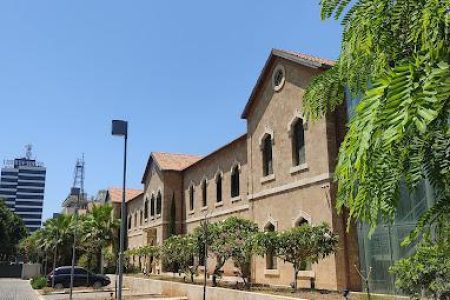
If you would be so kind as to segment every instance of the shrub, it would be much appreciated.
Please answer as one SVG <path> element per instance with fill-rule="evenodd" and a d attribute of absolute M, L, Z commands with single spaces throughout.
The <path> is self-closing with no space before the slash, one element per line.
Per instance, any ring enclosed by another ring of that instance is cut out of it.
<path fill-rule="evenodd" d="M 417 245 L 415 253 L 409 257 L 398 261 L 390 268 L 390 272 L 394 274 L 396 278 L 395 285 L 402 291 L 413 298 L 427 297 L 437 299 L 450 299 L 450 293 L 450 223 L 445 224 L 437 230 L 435 241 L 429 236 L 425 236 L 423 240 Z"/>
<path fill-rule="evenodd" d="M 47 286 L 47 281 L 46 277 L 42 276 L 36 276 L 31 279 L 31 285 L 33 289 L 41 289 Z"/>

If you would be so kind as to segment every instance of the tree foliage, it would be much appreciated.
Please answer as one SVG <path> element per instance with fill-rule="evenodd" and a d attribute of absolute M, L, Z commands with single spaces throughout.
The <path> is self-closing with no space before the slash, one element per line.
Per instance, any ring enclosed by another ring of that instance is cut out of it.
<path fill-rule="evenodd" d="M 347 134 L 341 146 L 335 175 L 338 182 L 337 208 L 349 207 L 351 219 L 357 219 L 367 222 L 374 228 L 381 218 L 391 221 L 395 214 L 400 195 L 399 188 L 401 182 L 406 182 L 411 192 L 421 181 L 428 179 L 432 187 L 436 201 L 435 206 L 422 216 L 412 237 L 416 236 L 424 226 L 450 211 L 450 77 L 450 0 L 321 0 L 321 19 L 333 18 L 340 19 L 344 30 L 340 56 L 335 65 L 312 81 L 304 97 L 305 112 L 308 118 L 317 119 L 343 103 L 345 89 L 354 97 L 362 97 L 350 122 Z"/>
<path fill-rule="evenodd" d="M 194 236 L 187 234 L 189 235 L 174 235 L 165 240 L 161 252 L 161 254 L 164 260 L 169 264 L 173 265 L 177 265 L 180 271 L 185 273 L 191 280 L 191 282 L 194 282 L 194 276 L 198 274 L 198 253 L 198 244 L 197 240 Z"/>
<path fill-rule="evenodd" d="M 436 241 L 428 235 L 422 240 L 416 248 L 416 253 L 410 257 L 402 259 L 396 262 L 394 266 L 390 268 L 390 272 L 394 274 L 396 279 L 395 283 L 397 288 L 401 290 L 406 294 L 412 297 L 417 298 L 450 299 L 450 223 L 448 219 L 440 230 L 438 230 Z"/>
<path fill-rule="evenodd" d="M 213 242 L 219 237 L 222 231 L 221 227 L 220 222 L 212 223 L 206 222 L 202 222 L 199 226 L 195 228 L 193 233 L 197 240 L 198 244 L 200 244 L 203 248 L 205 243 L 208 245 L 209 255 L 213 256 L 215 259 L 216 264 L 215 264 L 212 276 L 213 286 L 217 286 L 217 277 L 221 277 L 221 270 L 227 261 L 230 257 L 228 252 L 222 247 L 216 245 L 212 246 Z M 207 257 L 204 258 L 207 259 Z"/>
<path fill-rule="evenodd" d="M 147 245 L 139 247 L 130 249 L 129 249 L 125 251 L 125 256 L 127 257 L 131 257 L 138 256 L 139 258 L 143 258 L 144 266 L 145 266 L 144 271 L 145 275 L 151 273 L 154 267 L 160 259 L 162 256 L 162 246 Z"/>
<path fill-rule="evenodd" d="M 266 254 L 269 249 L 276 256 L 284 261 L 292 264 L 294 277 L 293 286 L 294 290 L 297 290 L 297 275 L 300 270 L 302 265 L 306 262 L 315 263 L 333 253 L 336 249 L 338 241 L 337 235 L 331 232 L 328 225 L 324 223 L 317 226 L 313 226 L 306 224 L 280 232 L 261 232 L 254 237 L 254 246 L 257 252 L 261 255 Z"/>
<path fill-rule="evenodd" d="M 19 241 L 26 236 L 27 232 L 24 224 L 21 218 L 18 216 L 7 207 L 4 201 L 0 198 L 0 261 L 7 260 L 13 256 L 17 253 Z"/>
<path fill-rule="evenodd" d="M 250 220 L 237 217 L 231 217 L 221 222 L 217 223 L 217 230 L 215 230 L 212 242 L 210 245 L 211 252 L 220 254 L 221 256 L 232 259 L 239 272 L 239 275 L 242 279 L 246 288 L 249 286 L 251 277 L 251 263 L 253 251 L 252 237 L 258 232 L 258 228 L 257 224 Z"/>
<path fill-rule="evenodd" d="M 53 263 L 54 267 L 64 265 L 71 264 L 73 236 L 76 230 L 77 236 L 77 257 L 83 257 L 84 262 L 89 268 L 100 263 L 100 255 L 103 248 L 111 244 L 114 237 L 114 232 L 118 226 L 118 220 L 113 218 L 111 206 L 104 205 L 102 206 L 95 206 L 84 215 L 80 216 L 79 220 L 76 223 L 73 215 L 63 215 L 47 220 L 40 229 L 35 232 L 21 241 L 20 246 L 22 252 L 27 255 L 28 259 L 35 262 L 45 262 L 46 266 L 48 258 L 53 258 Z"/>
<path fill-rule="evenodd" d="M 112 211 L 114 209 L 109 205 L 93 205 L 92 210 L 87 214 L 82 217 L 78 225 L 80 232 L 80 239 L 79 248 L 92 255 L 96 255 L 96 262 L 97 268 L 103 272 L 101 264 L 103 254 L 102 253 L 105 247 L 113 242 L 114 238 L 114 234 L 119 227 L 119 220 L 114 218 Z"/>

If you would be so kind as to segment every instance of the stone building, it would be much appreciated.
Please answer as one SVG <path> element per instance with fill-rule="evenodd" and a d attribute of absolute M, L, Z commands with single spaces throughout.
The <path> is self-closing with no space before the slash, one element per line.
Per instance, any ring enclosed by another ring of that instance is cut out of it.
<path fill-rule="evenodd" d="M 250 219 L 257 223 L 261 231 L 280 231 L 306 223 L 315 224 L 327 222 L 341 239 L 337 253 L 311 266 L 306 266 L 299 274 L 299 286 L 308 286 L 313 279 L 316 288 L 335 289 L 349 288 L 355 290 L 360 290 L 360 280 L 353 265 L 358 265 L 358 247 L 355 231 L 345 232 L 346 214 L 338 215 L 334 209 L 336 186 L 331 182 L 339 145 L 343 138 L 346 120 L 345 108 L 340 108 L 317 122 L 306 122 L 303 116 L 303 106 L 302 99 L 306 88 L 311 79 L 333 65 L 333 61 L 284 50 L 272 50 L 240 117 L 248 122 L 246 133 L 204 157 L 156 152 L 151 153 L 142 180 L 144 187 L 143 197 L 128 202 L 130 226 L 128 230 L 129 245 L 159 245 L 171 234 L 190 233 L 198 226 L 207 213 L 211 222 L 219 221 L 235 214 Z M 290 265 L 273 257 L 254 257 L 252 265 L 253 282 L 288 286 L 292 280 L 292 269 Z M 225 274 L 233 274 L 234 268 L 231 263 L 224 267 Z M 207 265 L 212 272 L 213 265 L 213 261 Z"/>

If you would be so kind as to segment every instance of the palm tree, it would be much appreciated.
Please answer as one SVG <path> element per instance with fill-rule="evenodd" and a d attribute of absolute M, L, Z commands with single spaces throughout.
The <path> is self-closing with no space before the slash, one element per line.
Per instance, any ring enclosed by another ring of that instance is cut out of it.
<path fill-rule="evenodd" d="M 56 267 L 58 255 L 58 250 L 62 248 L 66 245 L 70 238 L 72 231 L 72 216 L 66 215 L 61 215 L 56 218 L 51 219 L 46 222 L 42 230 L 42 237 L 44 242 L 48 244 L 53 252 L 53 274 Z M 54 285 L 54 281 L 55 275 L 52 278 L 52 288 Z"/>
<path fill-rule="evenodd" d="M 97 264 L 100 264 L 100 271 L 103 275 L 103 248 L 109 246 L 114 239 L 114 233 L 119 227 L 119 219 L 114 218 L 112 205 L 94 205 L 91 212 L 86 215 L 82 223 L 82 242 L 87 248 L 91 248 L 97 256 Z"/>

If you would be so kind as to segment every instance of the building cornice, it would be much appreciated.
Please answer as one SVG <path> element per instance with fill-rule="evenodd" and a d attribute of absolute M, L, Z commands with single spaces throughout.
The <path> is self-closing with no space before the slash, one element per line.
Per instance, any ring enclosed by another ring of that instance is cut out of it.
<path fill-rule="evenodd" d="M 297 188 L 304 187 L 314 184 L 332 180 L 333 174 L 331 173 L 325 173 L 312 177 L 303 179 L 287 184 L 268 189 L 266 189 L 256 193 L 250 194 L 247 197 L 249 201 L 256 200 L 265 197 L 271 196 L 277 194 L 283 193 Z"/>

